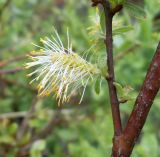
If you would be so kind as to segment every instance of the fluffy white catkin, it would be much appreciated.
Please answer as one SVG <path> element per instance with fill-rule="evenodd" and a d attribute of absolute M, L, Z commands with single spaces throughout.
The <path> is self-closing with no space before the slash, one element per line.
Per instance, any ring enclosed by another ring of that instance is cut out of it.
<path fill-rule="evenodd" d="M 68 101 L 74 92 L 81 88 L 83 88 L 81 96 L 80 103 L 81 103 L 86 87 L 90 80 L 94 78 L 93 74 L 94 75 L 100 75 L 101 71 L 97 68 L 97 66 L 90 63 L 81 57 L 76 53 L 73 52 L 72 47 L 69 36 L 68 31 L 67 32 L 67 41 L 68 45 L 66 49 L 63 44 L 57 31 L 55 29 L 55 36 L 52 36 L 51 39 L 47 37 L 45 39 L 41 39 L 42 44 L 43 42 L 44 47 L 41 47 L 37 45 L 35 45 L 42 49 L 39 51 L 39 55 L 30 55 L 32 62 L 30 62 L 26 64 L 26 68 L 34 67 L 37 68 L 33 72 L 29 74 L 29 76 L 36 75 L 36 77 L 30 82 L 39 81 L 39 86 L 38 84 L 39 91 L 39 95 L 41 96 L 45 96 L 50 94 L 53 93 L 55 94 L 57 99 L 58 99 L 58 103 L 60 106 L 60 104 Z"/>

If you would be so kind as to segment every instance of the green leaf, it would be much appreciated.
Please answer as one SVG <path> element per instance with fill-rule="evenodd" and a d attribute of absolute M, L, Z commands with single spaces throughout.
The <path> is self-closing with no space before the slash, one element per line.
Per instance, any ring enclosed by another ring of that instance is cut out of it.
<path fill-rule="evenodd" d="M 46 120 L 40 119 L 31 119 L 29 122 L 29 126 L 33 128 L 39 128 L 46 123 Z"/>
<path fill-rule="evenodd" d="M 116 82 L 115 82 L 113 83 L 117 90 L 120 95 L 124 95 L 124 91 L 122 86 L 120 86 L 122 85 Z"/>
<path fill-rule="evenodd" d="M 8 135 L 9 134 L 5 134 L 2 136 L 0 136 L 0 143 L 7 144 L 14 144 L 15 140 L 13 137 Z"/>
<path fill-rule="evenodd" d="M 126 2 L 124 5 L 126 9 L 130 15 L 142 20 L 143 19 L 146 17 L 146 12 L 143 8 L 139 6 L 134 4 L 135 3 Z"/>
<path fill-rule="evenodd" d="M 14 123 L 10 125 L 8 129 L 8 133 L 11 135 L 15 134 L 18 128 L 18 125 L 15 123 Z"/>
<path fill-rule="evenodd" d="M 114 29 L 113 30 L 113 35 L 119 35 L 123 33 L 125 33 L 134 29 L 133 28 L 132 26 L 124 26 Z"/>
<path fill-rule="evenodd" d="M 24 135 L 23 134 L 23 138 L 18 142 L 22 145 L 23 145 L 27 143 L 28 143 L 31 138 L 31 134 L 32 133 L 28 132 Z"/>
<path fill-rule="evenodd" d="M 32 147 L 30 151 L 31 157 L 41 157 L 42 156 L 41 153 L 45 148 L 46 146 L 46 141 L 44 140 L 36 140 L 38 141 L 34 142 Z"/>
<path fill-rule="evenodd" d="M 99 77 L 97 77 L 95 84 L 95 90 L 96 94 L 100 94 L 101 88 L 101 82 L 102 80 L 100 75 Z"/>
<path fill-rule="evenodd" d="M 119 96 L 119 100 L 122 101 L 129 101 L 130 99 L 130 101 L 134 100 L 134 99 L 130 92 L 134 90 L 129 86 L 122 87 L 119 83 L 115 82 L 114 81 L 114 85 L 116 88 Z"/>

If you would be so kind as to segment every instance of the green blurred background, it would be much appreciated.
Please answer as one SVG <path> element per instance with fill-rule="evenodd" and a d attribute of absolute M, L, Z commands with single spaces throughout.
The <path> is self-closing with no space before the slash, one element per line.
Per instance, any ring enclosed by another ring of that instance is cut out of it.
<path fill-rule="evenodd" d="M 53 96 L 42 98 L 37 97 L 37 90 L 35 84 L 29 85 L 31 79 L 26 76 L 31 70 L 24 69 L 24 64 L 29 61 L 26 55 L 36 48 L 31 43 L 41 44 L 39 41 L 41 37 L 50 36 L 53 32 L 53 26 L 57 29 L 64 43 L 66 42 L 66 31 L 69 27 L 69 32 L 72 39 L 73 49 L 81 54 L 92 46 L 97 37 L 90 33 L 88 28 L 96 27 L 94 22 L 96 18 L 96 8 L 92 8 L 89 0 L 76 1 L 72 0 L 0 0 L 0 157 L 109 157 L 111 153 L 113 132 L 111 111 L 108 96 L 108 88 L 105 79 L 102 83 L 101 93 L 97 95 L 94 90 L 94 85 L 88 86 L 82 104 L 78 104 L 80 97 L 79 93 L 75 93 L 71 100 L 71 102 L 60 107 L 59 108 Z M 114 36 L 114 47 L 116 80 L 127 90 L 133 88 L 133 90 L 130 94 L 133 100 L 137 96 L 138 92 L 143 81 L 148 67 L 160 39 L 160 0 L 151 1 L 147 0 L 142 1 L 132 1 L 146 10 L 146 18 L 137 18 L 134 12 L 132 17 L 126 9 L 114 18 L 114 27 L 121 25 L 129 25 L 134 28 L 126 33 L 120 32 L 120 35 Z M 160 94 L 157 95 L 144 128 L 133 152 L 132 157 L 160 157 Z M 121 114 L 124 125 L 128 118 L 134 104 L 134 100 L 121 105 Z M 103 56 L 105 53 L 105 48 L 102 41 L 99 45 L 98 41 L 95 49 L 90 49 L 95 56 Z M 100 63 L 104 63 L 105 58 L 102 59 Z"/>

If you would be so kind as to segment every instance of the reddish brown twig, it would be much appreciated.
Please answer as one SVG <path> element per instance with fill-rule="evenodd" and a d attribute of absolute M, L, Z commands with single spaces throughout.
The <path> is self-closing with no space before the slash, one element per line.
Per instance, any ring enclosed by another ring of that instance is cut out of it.
<path fill-rule="evenodd" d="M 112 30 L 112 21 L 113 15 L 116 13 L 112 13 L 109 2 L 107 1 L 106 0 L 103 4 L 105 14 L 106 24 L 106 40 L 107 58 L 107 64 L 109 76 L 110 77 L 106 78 L 108 82 L 109 90 L 110 99 L 111 103 L 112 112 L 114 128 L 114 132 L 116 136 L 120 135 L 122 132 L 122 127 L 119 108 L 119 103 L 117 95 L 116 87 L 114 85 L 115 80 L 114 71 L 113 53 L 113 47 Z"/>
<path fill-rule="evenodd" d="M 17 80 L 13 80 L 6 78 L 1 78 L 0 82 L 1 81 L 5 83 L 5 84 L 13 86 L 17 86 L 21 88 L 25 88 L 25 89 L 33 91 L 35 93 L 37 93 L 37 90 L 34 88 L 28 85 L 23 84 L 16 81 Z"/>
<path fill-rule="evenodd" d="M 118 137 L 115 139 L 114 144 L 114 148 L 113 155 L 114 157 L 118 157 L 122 156 L 125 157 L 129 157 L 131 154 L 134 146 L 137 140 L 144 125 L 151 107 L 153 103 L 154 99 L 157 94 L 160 87 L 160 44 L 159 42 L 156 53 L 153 58 L 149 68 L 145 79 L 138 96 L 136 100 L 135 105 L 131 114 L 128 122 L 122 136 Z"/>
<path fill-rule="evenodd" d="M 26 58 L 26 55 L 21 55 L 23 56 L 18 56 L 10 59 L 8 60 L 0 61 L 0 66 L 1 68 L 11 63 L 16 62 L 22 60 Z"/>
<path fill-rule="evenodd" d="M 0 75 L 5 74 L 13 74 L 23 70 L 23 68 L 16 68 L 16 69 L 2 70 L 0 70 Z"/>

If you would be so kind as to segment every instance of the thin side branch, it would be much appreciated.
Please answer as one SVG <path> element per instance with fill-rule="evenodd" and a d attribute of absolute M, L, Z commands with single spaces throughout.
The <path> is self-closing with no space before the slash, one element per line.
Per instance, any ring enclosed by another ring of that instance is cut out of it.
<path fill-rule="evenodd" d="M 23 118 L 27 115 L 27 112 L 23 111 L 25 112 L 15 112 L 5 113 L 0 115 L 0 120 L 10 119 Z"/>
<path fill-rule="evenodd" d="M 0 75 L 5 74 L 14 74 L 18 72 L 23 70 L 23 68 L 16 68 L 14 69 L 4 70 L 0 70 Z"/>
<path fill-rule="evenodd" d="M 110 5 L 108 1 L 104 1 L 106 2 L 103 5 L 105 14 L 106 24 L 106 40 L 107 58 L 107 64 L 109 76 L 109 78 L 106 78 L 108 82 L 109 90 L 110 99 L 111 103 L 112 112 L 114 128 L 114 134 L 117 136 L 121 134 L 122 132 L 122 126 L 121 122 L 119 106 L 119 102 L 117 94 L 116 87 L 114 85 L 115 80 L 114 71 L 113 53 L 113 46 L 112 29 L 112 20 L 114 14 L 116 14 L 112 12 L 110 8 Z"/>
<path fill-rule="evenodd" d="M 4 78 L 1 78 L 0 81 L 1 81 L 10 86 L 10 85 L 13 86 L 17 86 L 21 88 L 25 88 L 25 89 L 33 91 L 35 93 L 37 93 L 37 90 L 30 86 L 26 85 L 23 84 L 18 82 L 18 81 Z"/>
<path fill-rule="evenodd" d="M 20 55 L 22 56 L 19 56 L 12 58 L 8 60 L 0 61 L 0 68 L 4 67 L 5 66 L 14 62 L 15 62 L 25 59 L 27 57 L 24 55 Z"/>

